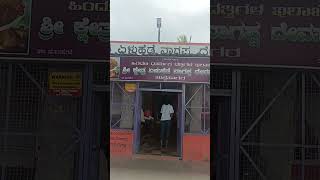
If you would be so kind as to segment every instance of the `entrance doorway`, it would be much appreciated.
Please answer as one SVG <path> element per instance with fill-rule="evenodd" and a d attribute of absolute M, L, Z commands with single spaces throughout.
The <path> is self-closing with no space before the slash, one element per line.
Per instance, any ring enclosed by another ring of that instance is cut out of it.
<path fill-rule="evenodd" d="M 180 152 L 181 140 L 179 139 L 183 136 L 180 135 L 179 126 L 181 119 L 181 93 L 176 92 L 150 91 L 141 91 L 140 106 L 141 117 L 138 130 L 140 135 L 139 149 L 138 153 L 142 154 L 155 155 L 180 156 Z M 161 129 L 161 121 L 160 123 L 161 115 L 161 108 L 165 101 L 166 96 L 169 102 L 173 107 L 174 111 L 173 116 L 171 120 L 170 133 L 168 140 L 168 146 L 161 149 L 160 137 Z"/>

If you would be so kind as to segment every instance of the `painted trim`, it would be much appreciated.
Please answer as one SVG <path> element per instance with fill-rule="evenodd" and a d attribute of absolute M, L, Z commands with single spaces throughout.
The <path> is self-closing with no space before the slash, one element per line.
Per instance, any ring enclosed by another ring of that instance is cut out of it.
<path fill-rule="evenodd" d="M 210 82 L 205 83 L 203 82 L 190 82 L 174 81 L 156 81 L 140 80 L 136 80 L 130 81 L 126 80 L 114 79 L 110 79 L 110 82 L 128 82 L 132 83 L 137 82 L 144 82 L 159 83 L 174 83 L 189 84 L 205 84 L 210 85 Z"/>
<path fill-rule="evenodd" d="M 124 129 L 122 128 L 123 129 L 118 128 L 120 129 L 116 129 L 110 128 L 114 131 L 125 132 L 134 132 L 134 130 L 130 129 Z"/>
<path fill-rule="evenodd" d="M 208 134 L 198 133 L 184 133 L 184 135 L 190 135 L 203 136 L 210 136 L 210 131 Z"/>
<path fill-rule="evenodd" d="M 174 89 L 160 89 L 146 88 L 141 88 L 138 90 L 146 92 L 169 92 L 182 93 L 183 91 L 184 90 L 180 90 L 176 89 L 178 90 Z"/>
<path fill-rule="evenodd" d="M 107 58 L 102 60 L 96 59 L 68 59 L 60 58 L 62 59 L 54 58 L 39 58 L 35 57 L 31 58 L 27 57 L 0 57 L 0 60 L 15 61 L 22 61 L 20 60 L 27 61 L 40 61 L 45 62 L 49 61 L 56 62 L 81 62 L 88 63 L 86 62 L 95 63 L 93 62 L 100 63 L 105 63 L 109 61 L 107 61 L 108 57 L 105 57 Z"/>
<path fill-rule="evenodd" d="M 166 58 L 186 58 L 184 59 L 190 58 L 188 59 L 192 58 L 195 59 L 193 58 L 202 59 L 206 59 L 210 60 L 210 56 L 174 56 L 176 55 L 168 56 L 159 55 L 149 56 L 151 55 L 147 56 L 142 56 L 136 55 L 138 56 L 128 55 L 124 55 L 114 54 L 116 55 L 110 54 L 110 57 L 131 57 L 135 58 L 138 57 L 150 57 L 155 58 L 153 57 Z M 106 60 L 109 61 L 111 60 Z"/>
<path fill-rule="evenodd" d="M 239 64 L 229 63 L 231 64 L 225 63 L 211 63 L 213 62 L 209 63 L 214 66 L 221 66 L 238 67 L 251 67 L 268 68 L 275 68 L 292 69 L 310 69 L 319 70 L 320 68 L 320 67 L 316 67 L 308 66 L 298 66 L 282 65 L 266 65 L 250 64 Z M 320 62 L 319 61 L 319 66 L 320 66 Z"/>
<path fill-rule="evenodd" d="M 156 42 L 140 41 L 110 41 L 110 44 L 114 43 L 121 44 L 147 44 L 168 45 L 189 45 L 202 46 L 206 45 L 204 46 L 210 46 L 210 43 L 188 43 L 172 42 Z"/>

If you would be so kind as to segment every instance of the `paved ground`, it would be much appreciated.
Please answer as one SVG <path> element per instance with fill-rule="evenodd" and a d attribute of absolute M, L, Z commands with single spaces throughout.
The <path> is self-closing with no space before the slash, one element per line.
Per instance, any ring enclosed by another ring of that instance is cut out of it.
<path fill-rule="evenodd" d="M 128 160 L 112 159 L 110 162 L 110 179 L 113 180 L 210 180 L 210 167 L 208 163 L 187 163 L 182 161 L 174 160 L 165 160 L 167 161 L 161 160 L 140 159 Z"/>

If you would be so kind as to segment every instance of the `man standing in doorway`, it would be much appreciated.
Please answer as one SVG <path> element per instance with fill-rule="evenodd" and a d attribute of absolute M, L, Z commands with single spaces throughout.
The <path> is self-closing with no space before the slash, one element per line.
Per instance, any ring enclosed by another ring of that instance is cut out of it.
<path fill-rule="evenodd" d="M 163 144 L 166 143 L 166 149 L 168 145 L 168 140 L 170 133 L 171 120 L 173 116 L 174 111 L 173 107 L 169 102 L 169 100 L 167 96 L 164 99 L 164 103 L 161 108 L 161 143 L 161 148 L 163 148 Z"/>

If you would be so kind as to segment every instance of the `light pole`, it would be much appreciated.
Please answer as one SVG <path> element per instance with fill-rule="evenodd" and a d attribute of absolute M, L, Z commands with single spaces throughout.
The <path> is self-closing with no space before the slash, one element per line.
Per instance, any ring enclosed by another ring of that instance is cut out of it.
<path fill-rule="evenodd" d="M 158 42 L 160 42 L 160 34 L 161 24 L 162 22 L 161 21 L 162 19 L 161 18 L 157 18 L 157 22 L 158 34 Z"/>

